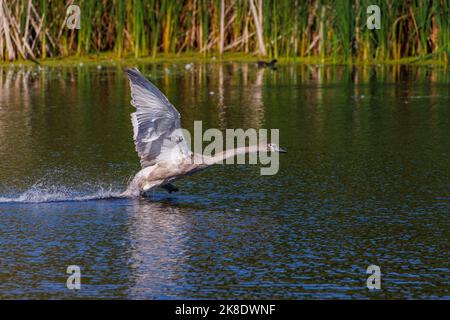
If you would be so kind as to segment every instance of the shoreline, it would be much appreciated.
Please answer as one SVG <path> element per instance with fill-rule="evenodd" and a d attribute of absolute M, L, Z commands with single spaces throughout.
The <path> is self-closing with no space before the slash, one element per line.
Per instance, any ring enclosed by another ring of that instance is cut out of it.
<path fill-rule="evenodd" d="M 119 65 L 157 63 L 221 63 L 225 62 L 246 63 L 252 63 L 260 60 L 269 61 L 273 58 L 263 58 L 252 55 L 247 55 L 240 53 L 226 53 L 221 56 L 212 54 L 207 55 L 196 53 L 168 54 L 169 55 L 159 54 L 154 57 L 150 56 L 137 58 L 130 56 L 119 58 L 111 52 L 107 52 L 96 55 L 92 55 L 56 57 L 41 59 L 36 59 L 38 63 L 28 60 L 0 61 L 0 67 L 17 66 L 34 66 L 39 65 L 53 67 L 75 66 L 80 64 L 87 65 L 114 66 Z M 279 57 L 277 64 L 280 65 L 294 64 L 315 65 L 322 65 L 326 66 L 333 65 L 360 66 L 369 66 L 384 65 L 388 66 L 397 65 L 406 65 L 423 66 L 446 67 L 448 64 L 443 61 L 434 59 L 419 57 L 409 57 L 396 60 L 385 60 L 359 61 L 329 58 L 323 58 L 315 56 L 307 57 Z"/>

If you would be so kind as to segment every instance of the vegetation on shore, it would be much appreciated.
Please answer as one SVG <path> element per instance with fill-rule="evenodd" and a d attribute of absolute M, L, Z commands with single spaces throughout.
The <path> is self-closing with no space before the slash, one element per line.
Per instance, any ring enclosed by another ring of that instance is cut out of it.
<path fill-rule="evenodd" d="M 190 56 L 200 59 L 230 57 L 262 57 L 275 58 L 285 61 L 297 61 L 327 63 L 352 63 L 421 62 L 447 64 L 450 35 L 450 0 L 421 1 L 371 0 L 190 0 L 183 1 L 173 0 L 70 0 L 66 1 L 0 0 L 0 61 L 57 59 L 63 57 L 106 57 L 110 59 L 162 59 L 171 57 Z M 381 28 L 373 30 L 367 28 L 367 7 L 374 4 L 381 8 Z M 79 5 L 81 29 L 68 29 L 66 9 L 71 5 Z"/>

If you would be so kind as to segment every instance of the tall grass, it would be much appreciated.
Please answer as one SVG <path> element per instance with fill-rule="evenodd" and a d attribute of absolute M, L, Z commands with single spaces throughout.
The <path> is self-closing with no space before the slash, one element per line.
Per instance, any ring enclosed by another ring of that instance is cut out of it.
<path fill-rule="evenodd" d="M 179 54 L 185 52 L 199 52 L 205 54 L 220 54 L 227 51 L 272 57 L 296 58 L 315 57 L 336 62 L 362 62 L 396 60 L 404 58 L 433 59 L 447 63 L 450 37 L 450 0 L 412 0 L 406 1 L 386 0 L 187 0 L 182 2 L 175 0 L 69 0 L 65 1 L 11 0 L 0 0 L 0 60 L 10 60 L 56 56 L 96 54 L 100 52 L 110 52 L 118 58 L 129 56 L 141 57 L 160 53 L 169 54 Z M 77 4 L 81 9 L 81 30 L 70 30 L 65 26 L 67 6 Z M 381 30 L 370 30 L 366 27 L 367 7 L 374 4 L 381 8 Z"/>

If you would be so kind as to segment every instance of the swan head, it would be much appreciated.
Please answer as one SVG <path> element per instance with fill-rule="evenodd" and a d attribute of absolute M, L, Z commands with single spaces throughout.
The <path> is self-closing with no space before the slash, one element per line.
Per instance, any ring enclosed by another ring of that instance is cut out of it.
<path fill-rule="evenodd" d="M 267 146 L 268 151 L 282 153 L 287 153 L 287 151 L 279 147 L 277 144 L 273 143 L 269 143 Z"/>

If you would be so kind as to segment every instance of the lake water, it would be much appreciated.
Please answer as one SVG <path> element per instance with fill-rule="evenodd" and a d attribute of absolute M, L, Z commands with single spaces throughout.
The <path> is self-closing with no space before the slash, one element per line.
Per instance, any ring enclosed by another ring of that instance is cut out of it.
<path fill-rule="evenodd" d="M 150 198 L 130 199 L 116 198 L 139 167 L 132 139 L 130 91 L 122 66 L 97 67 L 93 66 L 30 68 L 0 67 L 0 298 L 130 298 L 134 299 L 219 298 L 272 298 L 276 299 L 345 298 L 381 299 L 404 298 L 450 298 L 449 232 L 450 222 L 450 70 L 429 67 L 379 66 L 360 68 L 293 65 L 279 67 L 277 71 L 259 70 L 252 64 L 229 63 L 197 64 L 189 71 L 181 63 L 138 66 L 168 97 L 181 113 L 183 127 L 192 130 L 194 120 L 203 120 L 203 128 L 280 128 L 280 145 L 289 152 L 280 156 L 280 172 L 274 176 L 261 176 L 258 165 L 217 166 L 176 183 L 180 191 L 170 195 L 163 190 L 152 191 Z M 366 286 L 368 265 L 378 265 L 381 270 L 381 290 L 369 291 Z M 66 288 L 68 265 L 79 265 L 82 274 L 80 291 Z"/>

